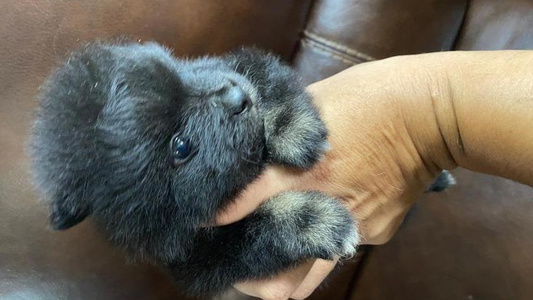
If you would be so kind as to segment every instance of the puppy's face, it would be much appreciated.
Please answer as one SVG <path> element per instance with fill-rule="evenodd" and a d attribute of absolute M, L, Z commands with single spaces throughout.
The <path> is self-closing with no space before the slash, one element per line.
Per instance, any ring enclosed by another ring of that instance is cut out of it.
<path fill-rule="evenodd" d="M 136 68 L 124 68 L 114 90 L 114 95 L 104 107 L 98 124 L 104 129 L 99 136 L 114 148 L 104 153 L 117 181 L 115 186 L 131 185 L 126 193 L 128 199 L 139 199 L 132 194 L 132 188 L 137 195 L 146 195 L 142 200 L 151 204 L 155 201 L 160 201 L 180 212 L 181 222 L 194 224 L 207 221 L 214 211 L 231 198 L 259 173 L 266 157 L 264 122 L 261 104 L 262 95 L 252 82 L 253 78 L 237 72 L 230 59 L 208 58 L 191 61 L 163 60 L 160 53 L 157 57 L 135 58 L 138 62 Z M 118 170 L 122 175 L 117 178 Z M 139 176 L 130 178 L 134 174 Z"/>
<path fill-rule="evenodd" d="M 184 217 L 193 221 L 207 221 L 215 210 L 229 200 L 259 173 L 265 162 L 267 151 L 261 102 L 262 96 L 252 83 L 252 79 L 236 72 L 228 62 L 215 59 L 204 59 L 192 62 L 182 62 L 178 69 L 178 96 L 163 95 L 160 99 L 165 107 L 159 114 L 174 110 L 173 117 L 168 114 L 166 133 L 155 137 L 154 142 L 164 140 L 162 149 L 155 150 L 162 156 L 155 158 L 167 167 L 167 175 L 170 180 L 171 200 L 176 202 Z M 148 121 L 145 125 L 149 128 L 164 118 L 162 115 L 142 116 L 138 118 Z"/>
<path fill-rule="evenodd" d="M 72 55 L 45 84 L 31 147 L 37 186 L 51 202 L 52 209 L 51 222 L 56 229 L 68 229 L 91 215 L 114 242 L 142 256 L 146 254 L 165 260 L 183 254 L 199 225 L 207 222 L 247 184 L 258 176 L 268 159 L 268 137 L 278 126 L 287 126 L 287 118 L 271 120 L 269 104 L 304 92 L 294 82 L 294 75 L 276 59 L 255 51 L 246 51 L 217 58 L 205 58 L 187 61 L 174 58 L 163 48 L 155 44 L 136 44 L 116 45 L 94 44 Z"/>

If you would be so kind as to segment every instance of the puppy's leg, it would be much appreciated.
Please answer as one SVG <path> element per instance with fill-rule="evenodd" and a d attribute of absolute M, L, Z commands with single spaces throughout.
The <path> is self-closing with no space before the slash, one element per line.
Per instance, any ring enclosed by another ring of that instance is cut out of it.
<path fill-rule="evenodd" d="M 262 96 L 259 106 L 264 114 L 266 139 L 269 157 L 273 163 L 294 166 L 302 168 L 309 168 L 317 162 L 328 146 L 326 138 L 327 132 L 312 101 L 311 97 L 307 92 L 297 73 L 277 57 L 255 49 L 245 49 L 228 56 L 228 63 L 237 72 L 244 76 L 252 83 Z"/>
<path fill-rule="evenodd" d="M 320 120 L 318 112 L 314 108 L 308 95 L 303 93 L 290 101 L 281 102 L 278 107 L 272 107 L 269 111 L 265 123 L 269 153 L 271 161 L 275 163 L 294 166 L 302 168 L 309 168 L 317 162 L 328 148 L 327 137 L 327 132 L 324 123 Z"/>
<path fill-rule="evenodd" d="M 353 220 L 349 212 L 338 201 L 318 192 L 287 192 L 274 197 L 257 209 L 255 213 L 239 222 L 227 226 L 214 228 L 199 234 L 190 257 L 187 261 L 174 263 L 171 267 L 171 272 L 190 293 L 211 295 L 220 293 L 228 289 L 235 283 L 251 279 L 267 278 L 310 258 L 331 259 L 353 255 L 360 240 Z"/>

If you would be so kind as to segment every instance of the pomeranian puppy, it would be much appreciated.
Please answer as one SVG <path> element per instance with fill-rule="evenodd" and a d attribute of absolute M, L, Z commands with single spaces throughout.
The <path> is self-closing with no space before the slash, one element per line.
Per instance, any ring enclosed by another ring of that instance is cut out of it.
<path fill-rule="evenodd" d="M 52 227 L 57 230 L 68 229 L 90 216 L 111 242 L 127 251 L 132 257 L 154 262 L 165 267 L 188 294 L 208 297 L 222 293 L 237 282 L 270 277 L 310 258 L 330 259 L 354 255 L 359 241 L 356 225 L 350 213 L 335 199 L 319 192 L 285 192 L 271 198 L 244 220 L 225 226 L 204 228 L 210 221 L 271 163 L 306 169 L 312 167 L 322 156 L 327 147 L 327 131 L 296 73 L 274 56 L 256 49 L 245 49 L 222 56 L 187 60 L 174 58 L 169 50 L 156 43 L 94 42 L 73 53 L 44 83 L 30 147 L 36 187 L 50 205 Z M 446 172 L 431 189 L 439 190 L 449 185 Z"/>

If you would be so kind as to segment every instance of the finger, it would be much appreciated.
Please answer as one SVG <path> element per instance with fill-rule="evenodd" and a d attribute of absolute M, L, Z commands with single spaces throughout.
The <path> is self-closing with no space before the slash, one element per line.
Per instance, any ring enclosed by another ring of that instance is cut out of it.
<path fill-rule="evenodd" d="M 411 205 L 401 206 L 396 205 L 387 207 L 386 213 L 380 212 L 376 213 L 375 211 L 369 215 L 362 217 L 356 215 L 356 219 L 360 220 L 358 223 L 359 232 L 361 237 L 361 244 L 368 245 L 381 245 L 387 243 L 394 235 L 403 223 Z"/>
<path fill-rule="evenodd" d="M 261 181 L 256 182 L 258 183 L 253 183 L 238 197 L 217 214 L 213 225 L 220 226 L 229 224 L 241 220 L 252 212 L 266 200 L 268 196 L 263 194 L 257 189 L 256 185 Z"/>
<path fill-rule="evenodd" d="M 318 259 L 313 265 L 305 278 L 293 293 L 292 292 L 291 298 L 293 299 L 300 300 L 305 299 L 311 295 L 315 290 L 330 273 L 334 269 L 337 262 L 337 259 L 333 261 L 330 261 Z"/>
<path fill-rule="evenodd" d="M 262 175 L 255 181 L 248 185 L 244 191 L 231 203 L 218 213 L 213 224 L 218 226 L 225 225 L 235 222 L 245 217 L 256 209 L 260 205 L 271 196 L 285 189 L 283 180 L 280 180 L 281 169 L 274 167 L 270 167 L 264 171 Z"/>
<path fill-rule="evenodd" d="M 307 275 L 314 264 L 315 260 L 311 260 L 289 271 L 284 272 L 269 280 L 250 281 L 236 284 L 234 288 L 245 294 L 267 300 L 277 300 L 288 299 L 300 285 Z"/>

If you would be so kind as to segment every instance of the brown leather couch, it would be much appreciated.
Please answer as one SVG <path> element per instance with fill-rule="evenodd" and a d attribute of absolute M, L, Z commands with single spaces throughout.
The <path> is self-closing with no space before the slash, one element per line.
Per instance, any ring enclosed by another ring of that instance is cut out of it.
<path fill-rule="evenodd" d="M 45 206 L 39 203 L 28 181 L 28 160 L 25 156 L 24 147 L 35 104 L 34 98 L 43 79 L 55 64 L 66 52 L 91 39 L 130 35 L 142 39 L 154 39 L 175 49 L 177 56 L 220 53 L 242 45 L 254 45 L 274 51 L 293 63 L 309 84 L 356 64 L 396 55 L 451 50 L 533 49 L 533 0 L 317 0 L 313 1 L 287 0 L 254 1 L 236 0 L 213 1 L 185 0 L 67 1 L 3 0 L 0 6 L 0 299 L 185 299 L 159 270 L 147 265 L 126 263 L 120 252 L 109 247 L 88 222 L 67 232 L 58 233 L 48 230 Z M 413 299 L 533 299 L 533 190 L 506 180 L 457 170 L 459 185 L 445 194 L 424 196 L 396 236 L 387 245 L 363 249 L 358 259 L 348 264 L 326 289 L 313 295 L 313 299 L 368 299 L 372 300 Z M 241 299 L 235 293 L 225 299 Z"/>

